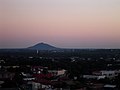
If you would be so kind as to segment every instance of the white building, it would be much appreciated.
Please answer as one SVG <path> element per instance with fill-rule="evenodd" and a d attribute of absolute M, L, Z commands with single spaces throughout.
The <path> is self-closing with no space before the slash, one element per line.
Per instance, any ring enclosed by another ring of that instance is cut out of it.
<path fill-rule="evenodd" d="M 102 76 L 103 75 L 104 75 L 108 78 L 114 78 L 116 75 L 116 71 L 100 71 Z"/>
<path fill-rule="evenodd" d="M 100 80 L 101 79 L 105 79 L 105 76 L 93 75 L 83 75 L 83 78 L 90 79 L 95 79 Z"/>
<path fill-rule="evenodd" d="M 107 90 L 116 90 L 115 87 L 116 89 L 116 85 L 111 85 L 107 84 L 109 85 L 104 85 L 104 88 Z"/>
<path fill-rule="evenodd" d="M 119 75 L 117 74 L 120 74 L 120 70 L 112 70 L 106 71 L 108 70 L 103 70 L 101 71 L 93 72 L 92 75 L 83 75 L 83 78 L 90 79 L 96 79 L 100 80 L 98 79 L 111 78 L 109 79 L 114 78 Z"/>
<path fill-rule="evenodd" d="M 99 75 L 106 76 L 106 78 L 113 78 L 119 75 L 117 74 L 120 74 L 120 70 L 104 70 L 97 72 L 93 72 L 93 75 Z"/>
<path fill-rule="evenodd" d="M 32 90 L 44 89 L 47 90 L 52 90 L 52 86 L 50 85 L 45 85 L 40 83 L 34 82 L 32 82 Z"/>
<path fill-rule="evenodd" d="M 66 70 L 62 69 L 63 70 L 48 70 L 49 73 L 51 73 L 56 76 L 63 75 L 65 74 Z"/>

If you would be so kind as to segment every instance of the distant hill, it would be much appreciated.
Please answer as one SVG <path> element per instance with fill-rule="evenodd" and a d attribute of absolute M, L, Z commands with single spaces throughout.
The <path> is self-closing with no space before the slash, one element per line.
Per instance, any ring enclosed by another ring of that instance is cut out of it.
<path fill-rule="evenodd" d="M 57 50 L 61 48 L 58 48 L 51 45 L 44 43 L 39 43 L 33 46 L 27 48 L 29 49 L 36 50 Z"/>

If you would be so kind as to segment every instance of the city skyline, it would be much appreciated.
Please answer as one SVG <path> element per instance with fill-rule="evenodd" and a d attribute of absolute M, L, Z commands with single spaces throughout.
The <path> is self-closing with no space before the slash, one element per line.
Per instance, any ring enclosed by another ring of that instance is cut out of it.
<path fill-rule="evenodd" d="M 120 39 L 119 41 L 120 35 L 120 0 L 1 0 L 0 3 L 0 48 L 20 48 L 27 47 L 33 45 L 37 43 L 44 42 L 58 47 L 69 48 L 120 48 Z"/>

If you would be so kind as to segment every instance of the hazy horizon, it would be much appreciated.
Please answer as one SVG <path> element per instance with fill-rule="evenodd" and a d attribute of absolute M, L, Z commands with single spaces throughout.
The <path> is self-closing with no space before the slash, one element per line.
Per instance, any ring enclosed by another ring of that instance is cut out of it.
<path fill-rule="evenodd" d="M 58 47 L 67 48 L 120 48 L 120 39 L 119 41 L 120 35 L 120 0 L 1 0 L 0 3 L 0 48 L 22 48 L 31 46 L 41 42 L 44 42 Z"/>

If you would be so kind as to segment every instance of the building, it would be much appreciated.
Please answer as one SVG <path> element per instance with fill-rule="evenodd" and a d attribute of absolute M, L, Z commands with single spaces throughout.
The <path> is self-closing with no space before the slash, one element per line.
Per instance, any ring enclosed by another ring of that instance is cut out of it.
<path fill-rule="evenodd" d="M 116 86 L 117 85 L 112 85 L 106 84 L 108 85 L 104 85 L 104 90 L 118 90 Z"/>
<path fill-rule="evenodd" d="M 93 72 L 93 75 L 98 75 L 105 76 L 107 78 L 114 78 L 119 75 L 117 74 L 120 74 L 120 70 L 103 70 L 101 71 Z"/>
<path fill-rule="evenodd" d="M 83 75 L 83 78 L 88 79 L 95 79 L 100 80 L 101 79 L 105 79 L 106 76 L 102 75 Z"/>
<path fill-rule="evenodd" d="M 57 76 L 64 75 L 66 72 L 67 71 L 63 69 L 61 70 L 48 70 L 49 73 L 53 74 L 53 76 Z"/>

